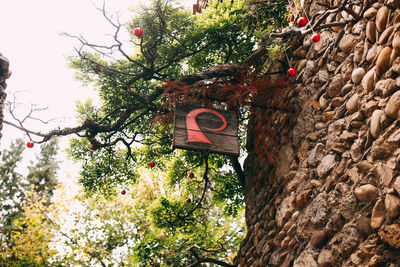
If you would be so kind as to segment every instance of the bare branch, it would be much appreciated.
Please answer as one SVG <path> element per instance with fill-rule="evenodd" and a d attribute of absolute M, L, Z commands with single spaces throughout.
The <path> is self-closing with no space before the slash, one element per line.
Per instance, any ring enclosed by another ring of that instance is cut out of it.
<path fill-rule="evenodd" d="M 326 7 L 326 9 L 322 11 L 316 12 L 312 17 L 309 23 L 306 27 L 302 28 L 293 27 L 288 27 L 279 33 L 271 33 L 270 36 L 272 38 L 281 38 L 284 40 L 288 40 L 295 37 L 299 35 L 304 35 L 316 30 L 336 26 L 342 26 L 358 21 L 360 17 L 365 10 L 365 7 L 362 2 L 352 2 L 348 5 L 348 0 L 343 0 L 345 1 L 339 3 L 335 6 L 331 6 L 327 4 L 317 3 L 320 5 Z M 323 24 L 327 17 L 332 14 L 338 14 L 343 11 L 345 11 L 351 15 L 347 20 L 336 22 L 327 23 Z M 359 14 L 358 14 L 351 8 L 358 4 L 362 5 L 361 6 L 361 10 Z"/>

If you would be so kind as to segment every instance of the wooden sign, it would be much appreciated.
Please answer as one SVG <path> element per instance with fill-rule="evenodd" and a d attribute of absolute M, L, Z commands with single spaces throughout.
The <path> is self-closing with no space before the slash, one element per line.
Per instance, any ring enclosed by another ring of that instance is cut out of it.
<path fill-rule="evenodd" d="M 173 147 L 194 150 L 206 150 L 213 152 L 238 156 L 240 152 L 239 147 L 238 133 L 236 115 L 234 112 L 225 110 L 220 110 L 203 107 L 198 107 L 188 105 L 181 107 L 176 106 L 174 128 Z"/>

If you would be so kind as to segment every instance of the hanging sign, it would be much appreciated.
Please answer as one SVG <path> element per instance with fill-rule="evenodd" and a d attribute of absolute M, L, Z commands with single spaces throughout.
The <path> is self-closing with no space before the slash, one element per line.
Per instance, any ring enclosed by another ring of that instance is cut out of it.
<path fill-rule="evenodd" d="M 196 150 L 207 150 L 211 152 L 233 155 L 239 155 L 239 145 L 237 124 L 236 115 L 234 112 L 225 110 L 220 110 L 204 107 L 199 107 L 187 105 L 182 107 L 176 106 L 174 127 L 173 146 L 177 148 Z"/>

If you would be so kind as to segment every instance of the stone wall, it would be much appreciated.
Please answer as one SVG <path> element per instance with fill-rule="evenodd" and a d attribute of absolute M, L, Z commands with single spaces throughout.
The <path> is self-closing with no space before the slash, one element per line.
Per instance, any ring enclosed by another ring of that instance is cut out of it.
<path fill-rule="evenodd" d="M 311 40 L 311 34 L 298 37 L 291 42 L 290 61 L 299 73 L 291 80 L 297 86 L 278 96 L 280 102 L 294 108 L 294 113 L 276 110 L 257 110 L 252 115 L 247 149 L 249 153 L 244 165 L 246 176 L 246 221 L 248 229 L 246 238 L 242 241 L 237 260 L 238 266 L 400 266 L 400 89 L 400 1 L 387 0 L 383 1 L 370 1 L 361 18 L 355 23 L 343 27 L 327 28 L 320 32 L 321 40 L 314 44 Z M 262 142 L 269 143 L 278 160 L 275 166 L 257 152 L 254 143 L 259 134 L 255 128 L 260 120 L 263 124 L 262 130 L 269 133 Z M 344 19 L 349 15 L 343 12 L 340 16 Z"/>
<path fill-rule="evenodd" d="M 6 83 L 6 79 L 10 78 L 11 73 L 9 69 L 9 62 L 7 58 L 5 58 L 0 52 L 0 140 L 1 142 L 3 122 L 3 117 L 4 103 L 6 98 L 6 94 L 5 90 L 7 85 Z"/>

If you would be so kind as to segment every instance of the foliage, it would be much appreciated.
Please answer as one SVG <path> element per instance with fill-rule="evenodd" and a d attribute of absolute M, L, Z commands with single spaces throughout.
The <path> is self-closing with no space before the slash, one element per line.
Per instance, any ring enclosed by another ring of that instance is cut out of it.
<path fill-rule="evenodd" d="M 0 263 L 5 264 L 13 263 L 12 266 L 41 265 L 45 263 L 47 258 L 51 256 L 52 252 L 47 253 L 48 246 L 47 242 L 51 239 L 51 235 L 46 228 L 45 218 L 41 209 L 47 209 L 46 206 L 50 205 L 50 199 L 58 183 L 56 177 L 57 163 L 55 159 L 57 151 L 57 140 L 53 139 L 48 143 L 41 146 L 39 155 L 36 155 L 36 162 L 31 161 L 28 167 L 28 174 L 25 176 L 17 172 L 18 165 L 22 160 L 22 156 L 25 146 L 23 139 L 18 139 L 11 143 L 10 149 L 2 151 L 2 162 L 0 166 L 1 187 L 0 192 L 0 209 L 1 211 L 0 222 L 1 259 Z"/>
<path fill-rule="evenodd" d="M 249 56 L 254 50 L 254 37 L 251 31 L 247 30 L 245 26 L 245 22 L 240 15 L 247 11 L 244 0 L 228 1 L 210 0 L 206 9 L 202 10 L 202 13 L 196 14 L 193 19 L 195 24 L 194 31 L 201 35 L 203 42 L 207 42 L 207 48 L 189 58 L 188 59 L 188 72 L 191 73 L 223 63 L 236 63 L 240 62 Z"/>
<path fill-rule="evenodd" d="M 56 159 L 58 148 L 58 139 L 53 139 L 47 143 L 41 146 L 40 154 L 36 156 L 36 164 L 33 162 L 31 162 L 32 166 L 28 166 L 29 172 L 26 178 L 30 185 L 34 185 L 35 191 L 45 198 L 48 204 L 58 182 L 56 174 L 58 167 L 58 163 Z"/>
<path fill-rule="evenodd" d="M 80 57 L 71 61 L 71 66 L 78 71 L 77 77 L 85 83 L 91 83 L 97 88 L 102 102 L 100 108 L 88 103 L 79 105 L 79 119 L 84 127 L 77 129 L 83 138 L 72 140 L 68 155 L 83 163 L 79 181 L 90 197 L 96 198 L 100 196 L 112 199 L 120 188 L 128 187 L 133 191 L 140 186 L 143 176 L 138 173 L 153 160 L 156 164 L 149 174 L 152 184 L 159 180 L 158 175 L 166 176 L 168 180 L 162 184 L 163 188 L 148 192 L 143 218 L 139 214 L 141 225 L 137 228 L 142 238 L 136 239 L 132 255 L 128 261 L 150 265 L 155 264 L 155 260 L 167 266 L 179 266 L 197 260 L 192 251 L 188 257 L 188 249 L 194 245 L 204 248 L 214 248 L 214 256 L 229 261 L 240 236 L 233 237 L 238 224 L 229 224 L 242 214 L 244 200 L 242 184 L 239 179 L 240 171 L 231 169 L 235 165 L 241 167 L 237 159 L 219 155 L 189 151 L 171 150 L 173 109 L 175 105 L 192 104 L 235 110 L 241 123 L 241 148 L 246 143 L 245 126 L 250 110 L 249 106 L 262 107 L 265 99 L 280 92 L 289 83 L 272 81 L 267 76 L 259 75 L 253 66 L 238 65 L 255 51 L 255 33 L 243 15 L 251 11 L 244 1 L 222 1 L 212 0 L 203 12 L 194 16 L 167 1 L 154 0 L 151 5 L 145 7 L 126 25 L 131 37 L 132 54 L 122 49 L 122 42 L 117 38 L 122 25 L 105 15 L 116 29 L 115 38 L 116 43 L 112 46 L 93 45 L 81 39 L 82 47 L 78 51 Z M 273 16 L 281 16 L 286 8 L 273 4 L 272 14 L 258 25 L 262 27 L 271 22 Z M 110 252 L 103 251 L 105 244 L 92 241 L 101 246 L 90 251 L 102 251 L 103 260 L 109 261 Z M 133 35 L 133 29 L 139 26 L 143 29 L 143 36 L 139 38 Z M 188 172 L 195 172 L 195 178 L 189 179 Z M 279 49 L 271 47 L 271 51 L 277 53 Z"/>
<path fill-rule="evenodd" d="M 3 212 L 0 220 L 0 229 L 12 228 L 13 221 L 20 216 L 23 211 L 23 205 L 28 191 L 30 191 L 32 186 L 34 187 L 36 192 L 45 198 L 48 203 L 57 183 L 56 175 L 57 165 L 55 158 L 57 151 L 57 140 L 53 139 L 48 143 L 41 146 L 40 154 L 36 156 L 36 162 L 30 162 L 29 171 L 26 177 L 17 172 L 17 166 L 21 161 L 25 145 L 23 139 L 18 139 L 11 143 L 9 150 L 2 151 L 2 163 L 0 163 L 0 175 L 1 179 L 0 186 L 0 210 Z"/>
<path fill-rule="evenodd" d="M 263 107 L 265 100 L 278 93 L 288 84 L 282 81 L 271 81 L 267 76 L 259 75 L 254 67 L 239 65 L 255 52 L 256 33 L 247 25 L 256 21 L 253 25 L 264 26 L 271 22 L 272 16 L 281 16 L 285 5 L 271 4 L 271 14 L 259 23 L 257 15 L 255 20 L 244 20 L 242 15 L 251 13 L 244 1 L 210 1 L 207 9 L 201 14 L 194 16 L 168 1 L 154 0 L 151 5 L 145 7 L 125 26 L 131 34 L 131 42 L 123 44 L 118 35 L 124 26 L 103 11 L 104 16 L 115 28 L 114 45 L 96 45 L 76 36 L 83 46 L 78 51 L 79 57 L 71 60 L 70 66 L 77 70 L 77 78 L 85 84 L 95 85 L 101 99 L 100 107 L 90 102 L 77 104 L 79 127 L 51 131 L 42 141 L 54 135 L 77 134 L 80 138 L 72 139 L 68 151 L 71 158 L 82 163 L 79 182 L 84 188 L 86 195 L 77 197 L 76 202 L 82 209 L 74 211 L 60 201 L 53 205 L 58 210 L 46 215 L 57 230 L 54 239 L 69 249 L 52 256 L 57 261 L 88 266 L 110 264 L 148 266 L 183 266 L 198 261 L 198 255 L 231 262 L 242 237 L 243 195 L 244 176 L 238 158 L 200 152 L 171 150 L 172 136 L 172 111 L 175 105 L 191 103 L 224 108 L 236 111 L 240 125 L 241 148 L 246 143 L 245 126 L 251 107 Z M 53 171 L 40 164 L 31 169 L 37 174 L 27 177 L 35 184 L 47 183 L 52 186 L 53 179 L 43 179 L 41 174 L 53 175 Z M 138 38 L 133 35 L 133 29 L 139 26 L 143 29 L 143 36 Z M 123 200 L 116 193 L 123 188 L 131 195 Z M 52 189 L 40 187 L 47 197 L 51 196 Z M 147 164 L 152 160 L 157 165 L 150 169 Z M 195 178 L 188 178 L 188 172 L 194 172 Z M 276 104 L 276 108 L 287 109 Z M 124 50 L 129 45 L 129 53 Z M 280 49 L 270 48 L 276 52 Z"/>
<path fill-rule="evenodd" d="M 161 195 L 181 195 L 181 202 L 189 206 L 184 200 L 185 192 L 173 190 L 165 192 L 169 178 L 162 172 L 141 168 L 139 171 L 141 175 L 135 185 L 126 188 L 127 194 L 105 198 L 98 196 L 87 197 L 79 192 L 72 196 L 68 196 L 66 188 L 59 190 L 54 203 L 55 209 L 49 216 L 58 230 L 53 241 L 64 249 L 59 251 L 53 258 L 56 262 L 66 262 L 70 264 L 78 264 L 83 266 L 110 265 L 114 264 L 118 266 L 182 266 L 195 260 L 187 252 L 193 245 L 210 248 L 219 248 L 214 252 L 208 252 L 203 254 L 218 258 L 231 260 L 242 237 L 243 223 L 242 215 L 235 220 L 224 215 L 217 209 L 201 214 L 196 214 L 197 223 L 193 223 L 180 227 L 176 227 L 177 231 L 171 231 L 157 227 L 157 221 L 153 220 L 152 215 Z M 240 209 L 239 214 L 243 215 L 243 209 Z"/>
<path fill-rule="evenodd" d="M 268 52 L 268 56 L 264 63 L 262 68 L 260 72 L 261 74 L 265 74 L 273 65 L 273 64 L 283 57 L 281 56 L 286 53 L 286 51 L 290 47 L 284 44 L 278 39 L 273 41 L 266 47 Z"/>
<path fill-rule="evenodd" d="M 68 152 L 71 157 L 84 163 L 80 175 L 80 182 L 89 194 L 99 193 L 109 197 L 116 193 L 115 186 L 119 184 L 124 185 L 136 182 L 138 167 L 147 165 L 149 161 L 156 160 L 158 169 L 165 170 L 166 162 L 173 162 L 181 154 L 171 150 L 172 127 L 164 122 L 173 117 L 170 113 L 174 98 L 186 103 L 199 98 L 207 87 L 207 94 L 219 87 L 225 87 L 224 99 L 211 103 L 219 105 L 223 102 L 227 102 L 228 107 L 232 108 L 234 103 L 249 99 L 253 92 L 253 86 L 241 86 L 245 79 L 233 81 L 228 80 L 221 84 L 217 80 L 208 86 L 207 81 L 199 82 L 194 86 L 185 85 L 194 95 L 181 98 L 178 94 L 186 94 L 171 81 L 179 79 L 188 73 L 201 70 L 216 64 L 243 60 L 253 52 L 254 42 L 252 34 L 247 31 L 240 17 L 235 12 L 245 8 L 244 1 L 210 1 L 209 6 L 203 13 L 195 16 L 167 2 L 156 0 L 149 6 L 145 7 L 127 26 L 128 31 L 132 33 L 134 28 L 140 25 L 144 33 L 140 39 L 131 34 L 136 54 L 131 55 L 124 53 L 118 60 L 106 60 L 106 53 L 92 53 L 84 49 L 80 50 L 80 58 L 71 61 L 71 66 L 79 71 L 78 77 L 84 82 L 92 82 L 97 88 L 102 101 L 102 107 L 96 107 L 89 103 L 79 105 L 78 109 L 80 121 L 88 126 L 83 135 L 87 138 L 74 139 Z M 193 153 L 197 160 L 186 166 L 196 171 L 202 158 L 199 153 Z M 163 95 L 159 88 L 164 87 L 167 92 L 171 83 L 176 93 Z M 219 161 L 218 165 L 223 166 L 228 162 L 227 158 L 219 156 L 210 156 Z M 248 109 L 244 108 L 237 114 L 247 118 Z M 241 135 L 242 147 L 245 142 L 245 136 Z M 100 73 L 95 73 L 96 66 L 100 66 Z M 83 48 L 91 47 L 83 42 Z M 198 96 L 194 90 L 199 87 Z M 232 178 L 232 172 L 226 172 Z M 224 179 L 220 179 L 219 183 L 224 183 Z M 205 103 L 203 98 L 198 103 Z M 159 121 L 165 125 L 155 124 Z M 99 46 L 97 51 L 104 47 Z M 95 147 L 93 151 L 91 145 Z"/>
<path fill-rule="evenodd" d="M 20 205 L 25 197 L 25 194 L 28 186 L 22 175 L 16 172 L 17 165 L 21 159 L 21 155 L 24 149 L 24 144 L 23 140 L 19 139 L 10 144 L 10 150 L 2 150 L 2 161 L 0 164 L 0 175 L 1 179 L 0 184 L 0 210 L 1 214 L 0 219 L 0 227 L 5 228 L 12 228 L 12 222 L 20 215 L 22 210 Z"/>
<path fill-rule="evenodd" d="M 246 24 L 250 27 L 256 29 L 256 36 L 262 41 L 268 39 L 270 33 L 274 30 L 285 27 L 288 24 L 287 20 L 288 14 L 289 16 L 288 7 L 289 1 L 281 0 L 249 0 L 247 5 L 249 10 L 244 13 Z"/>
<path fill-rule="evenodd" d="M 53 226 L 47 218 L 46 214 L 51 211 L 52 208 L 48 206 L 48 201 L 45 196 L 41 196 L 37 193 L 33 191 L 30 191 L 23 207 L 23 212 L 20 217 L 14 220 L 13 224 L 13 228 L 9 233 L 7 242 L 2 242 L 0 253 L 0 264 L 3 266 L 50 266 L 49 260 L 57 253 L 57 250 L 51 248 L 51 241 L 54 236 L 53 230 Z"/>

